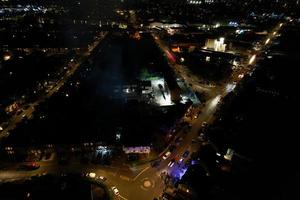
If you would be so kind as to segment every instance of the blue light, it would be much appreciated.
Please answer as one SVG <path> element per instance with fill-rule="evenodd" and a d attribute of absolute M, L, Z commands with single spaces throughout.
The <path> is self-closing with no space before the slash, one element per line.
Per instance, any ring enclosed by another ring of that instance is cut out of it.
<path fill-rule="evenodd" d="M 234 21 L 230 21 L 228 25 L 230 26 L 237 27 L 238 25 L 238 23 Z"/>
<path fill-rule="evenodd" d="M 174 166 L 170 174 L 173 178 L 175 178 L 179 180 L 181 180 L 183 176 L 186 172 L 188 168 L 183 165 L 181 166 L 178 165 Z"/>
<path fill-rule="evenodd" d="M 192 160 L 191 163 L 191 165 L 195 165 L 199 163 L 198 160 Z"/>

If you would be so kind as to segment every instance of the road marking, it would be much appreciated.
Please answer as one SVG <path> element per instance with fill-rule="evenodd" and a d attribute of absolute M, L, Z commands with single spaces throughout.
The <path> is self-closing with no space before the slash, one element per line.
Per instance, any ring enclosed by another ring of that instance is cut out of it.
<path fill-rule="evenodd" d="M 125 200 L 129 200 L 128 199 L 120 195 L 119 196 L 119 197 Z"/>
<path fill-rule="evenodd" d="M 150 179 L 147 177 L 145 178 L 144 178 L 141 180 L 142 184 L 140 186 L 141 189 L 145 191 L 147 191 L 152 188 L 152 190 L 155 186 L 155 181 Z"/>
<path fill-rule="evenodd" d="M 126 176 L 120 175 L 120 178 L 123 180 L 130 181 L 130 178 Z"/>
<path fill-rule="evenodd" d="M 134 181 L 142 174 L 151 167 L 149 166 L 144 169 L 138 174 L 136 175 L 138 176 L 134 177 L 133 181 Z"/>
<path fill-rule="evenodd" d="M 145 191 L 147 191 L 149 190 L 142 185 L 140 185 L 140 188 Z"/>
<path fill-rule="evenodd" d="M 161 175 L 161 172 L 157 172 L 155 173 L 157 177 L 161 177 L 160 173 Z"/>
<path fill-rule="evenodd" d="M 116 176 L 117 173 L 111 172 L 107 172 L 107 173 L 113 175 L 111 176 Z"/>

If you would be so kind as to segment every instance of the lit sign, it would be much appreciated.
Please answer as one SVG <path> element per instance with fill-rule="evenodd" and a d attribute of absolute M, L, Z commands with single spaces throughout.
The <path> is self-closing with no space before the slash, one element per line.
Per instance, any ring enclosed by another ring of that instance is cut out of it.
<path fill-rule="evenodd" d="M 151 150 L 149 146 L 144 146 L 146 147 L 123 147 L 123 151 L 127 154 L 132 153 L 150 153 Z"/>

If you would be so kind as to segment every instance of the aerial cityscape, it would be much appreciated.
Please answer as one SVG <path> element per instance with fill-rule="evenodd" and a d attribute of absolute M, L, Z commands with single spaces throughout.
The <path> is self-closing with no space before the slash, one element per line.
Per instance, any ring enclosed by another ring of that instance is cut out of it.
<path fill-rule="evenodd" d="M 93 200 L 249 200 L 257 199 L 300 200 L 300 173 L 297 122 L 298 116 L 297 71 L 300 61 L 300 0 L 0 0 L 0 200 L 47 200 L 60 199 Z"/>

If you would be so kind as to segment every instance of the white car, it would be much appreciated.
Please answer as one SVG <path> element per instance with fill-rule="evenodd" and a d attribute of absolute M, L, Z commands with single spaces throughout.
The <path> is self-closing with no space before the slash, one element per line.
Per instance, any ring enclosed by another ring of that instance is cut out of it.
<path fill-rule="evenodd" d="M 179 161 L 179 163 L 181 163 L 185 160 L 184 159 L 182 156 Z"/>
<path fill-rule="evenodd" d="M 88 173 L 87 176 L 91 178 L 95 178 L 96 177 L 96 173 L 92 172 Z"/>
<path fill-rule="evenodd" d="M 95 178 L 100 179 L 103 181 L 104 181 L 108 178 L 101 176 L 99 176 Z"/>
<path fill-rule="evenodd" d="M 202 124 L 202 126 L 203 128 L 207 126 L 208 124 L 208 123 L 204 121 Z"/>
<path fill-rule="evenodd" d="M 117 188 L 115 187 L 117 186 L 114 186 L 111 188 L 115 195 L 119 195 L 119 192 Z"/>
<path fill-rule="evenodd" d="M 171 152 L 169 151 L 165 153 L 162 158 L 165 160 L 171 155 Z"/>
<path fill-rule="evenodd" d="M 238 77 L 240 79 L 242 79 L 244 76 L 244 74 L 239 74 Z"/>

